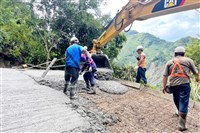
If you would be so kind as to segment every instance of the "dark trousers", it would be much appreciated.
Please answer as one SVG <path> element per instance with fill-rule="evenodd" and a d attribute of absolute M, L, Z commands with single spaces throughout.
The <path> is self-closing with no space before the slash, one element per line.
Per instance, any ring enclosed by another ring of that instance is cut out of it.
<path fill-rule="evenodd" d="M 89 82 L 92 87 L 96 85 L 95 84 L 94 72 L 85 72 L 83 76 L 84 78 L 85 83 L 88 85 L 89 85 Z"/>
<path fill-rule="evenodd" d="M 171 86 L 171 91 L 172 89 L 174 103 L 179 111 L 179 112 L 183 113 L 187 113 L 188 111 L 188 107 L 190 94 L 191 88 L 189 83 L 185 83 L 187 84 L 183 84 L 178 86 Z"/>
<path fill-rule="evenodd" d="M 75 68 L 68 66 L 66 67 L 65 68 L 65 82 L 68 83 L 69 83 L 70 81 L 71 85 L 75 85 L 77 83 L 79 76 L 79 69 L 77 68 Z"/>
<path fill-rule="evenodd" d="M 136 78 L 136 82 L 139 83 L 141 79 L 143 80 L 146 85 L 147 83 L 147 79 L 145 75 L 146 71 L 146 68 L 139 67 L 137 73 Z"/>

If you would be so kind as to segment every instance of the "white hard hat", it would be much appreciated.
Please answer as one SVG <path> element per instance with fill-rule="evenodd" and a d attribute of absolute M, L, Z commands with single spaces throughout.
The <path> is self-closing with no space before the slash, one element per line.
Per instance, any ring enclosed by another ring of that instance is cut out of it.
<path fill-rule="evenodd" d="M 177 47 L 176 47 L 174 52 L 177 53 L 185 53 L 185 48 L 183 46 L 179 46 Z"/>
<path fill-rule="evenodd" d="M 143 46 L 139 45 L 138 47 L 137 45 L 136 51 L 141 50 L 143 50 Z"/>
<path fill-rule="evenodd" d="M 83 49 L 88 50 L 88 47 L 86 46 L 83 47 L 85 48 Z"/>
<path fill-rule="evenodd" d="M 79 41 L 77 37 L 73 37 L 70 39 L 70 43 L 71 42 L 79 43 Z"/>

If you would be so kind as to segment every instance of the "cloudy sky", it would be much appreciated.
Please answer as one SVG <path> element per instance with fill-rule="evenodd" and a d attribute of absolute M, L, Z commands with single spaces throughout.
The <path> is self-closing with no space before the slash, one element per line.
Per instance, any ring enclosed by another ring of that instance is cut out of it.
<path fill-rule="evenodd" d="M 160 38 L 170 41 L 175 41 L 183 37 L 189 36 L 196 37 L 200 34 L 200 13 L 199 13 L 195 10 L 189 10 L 191 11 L 187 11 L 159 17 L 150 19 L 143 21 L 135 21 L 133 24 L 133 25 L 132 29 L 141 32 L 147 32 L 152 34 Z M 106 14 L 110 13 L 112 17 L 114 17 L 118 9 L 120 9 L 130 0 L 107 0 L 107 4 L 101 8 L 103 13 Z"/>

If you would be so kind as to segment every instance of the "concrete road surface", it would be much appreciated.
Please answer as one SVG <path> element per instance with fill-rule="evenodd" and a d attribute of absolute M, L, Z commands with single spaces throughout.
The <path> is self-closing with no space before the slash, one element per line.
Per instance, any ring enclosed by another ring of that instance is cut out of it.
<path fill-rule="evenodd" d="M 33 79 L 26 75 L 22 72 L 12 69 L 6 69 L 0 68 L 1 78 L 1 92 L 0 90 L 1 98 L 1 118 L 0 116 L 1 124 L 0 123 L 1 128 L 0 131 L 3 132 L 70 132 L 78 128 L 87 129 L 89 128 L 89 123 L 87 119 L 81 116 L 75 111 L 71 108 L 69 104 L 70 102 L 69 98 L 64 95 L 61 91 L 57 91 L 48 87 L 37 84 Z"/>

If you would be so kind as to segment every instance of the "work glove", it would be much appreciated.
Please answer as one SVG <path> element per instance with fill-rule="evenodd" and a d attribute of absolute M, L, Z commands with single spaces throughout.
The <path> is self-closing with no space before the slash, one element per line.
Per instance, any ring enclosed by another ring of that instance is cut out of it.
<path fill-rule="evenodd" d="M 90 64 L 90 61 L 86 61 L 85 64 L 88 64 L 86 65 Z"/>
<path fill-rule="evenodd" d="M 98 70 L 96 68 L 92 68 L 92 72 L 94 73 Z"/>
<path fill-rule="evenodd" d="M 163 94 L 165 94 L 166 90 L 166 87 L 162 89 Z"/>
<path fill-rule="evenodd" d="M 165 92 L 169 94 L 172 94 L 172 91 L 170 86 L 166 86 L 163 90 L 164 95 L 165 93 Z"/>
<path fill-rule="evenodd" d="M 92 67 L 89 67 L 88 72 L 92 72 Z"/>
<path fill-rule="evenodd" d="M 84 73 L 80 72 L 79 71 L 79 75 L 82 75 Z"/>

